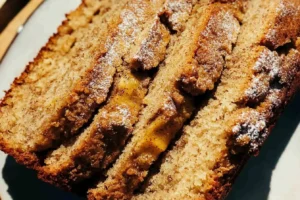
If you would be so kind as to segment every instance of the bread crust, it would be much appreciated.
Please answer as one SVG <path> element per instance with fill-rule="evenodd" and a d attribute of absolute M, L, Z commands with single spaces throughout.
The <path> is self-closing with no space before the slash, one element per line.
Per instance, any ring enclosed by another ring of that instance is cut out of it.
<path fill-rule="evenodd" d="M 263 138 L 260 144 L 260 148 L 271 133 L 272 130 L 275 126 L 279 118 L 287 105 L 291 100 L 299 89 L 300 81 L 300 53 L 298 52 L 293 60 L 291 57 L 285 60 L 289 63 L 287 64 L 293 67 L 287 70 L 296 72 L 292 78 L 287 82 L 286 82 L 284 87 L 281 89 L 281 93 L 278 97 L 281 104 L 273 107 L 272 110 L 266 111 L 268 112 L 267 116 L 270 122 L 266 131 L 268 136 Z M 223 174 L 223 176 L 219 178 L 217 186 L 207 193 L 207 199 L 212 200 L 218 200 L 225 199 L 231 190 L 235 180 L 251 156 L 247 151 L 239 153 L 237 162 L 230 161 L 233 167 L 228 173 Z M 258 152 L 255 153 L 258 155 Z"/>
<path fill-rule="evenodd" d="M 19 145 L 14 144 L 6 139 L 5 134 L 10 134 L 9 130 L 2 132 L 0 136 L 1 144 L 1 149 L 7 153 L 14 156 L 16 160 L 26 165 L 32 163 L 27 167 L 37 166 L 41 164 L 38 160 L 38 152 L 43 151 L 56 146 L 64 139 L 68 138 L 75 134 L 77 134 L 79 129 L 92 117 L 96 109 L 104 102 L 105 102 L 113 80 L 115 69 L 112 67 L 102 65 L 100 60 L 105 54 L 106 49 L 100 46 L 98 51 L 94 52 L 92 66 L 81 75 L 82 77 L 70 91 L 68 95 L 63 98 L 63 106 L 53 115 L 49 118 L 48 122 L 35 131 L 40 135 L 41 139 L 31 148 L 24 148 Z M 19 77 L 15 79 L 11 87 L 6 93 L 5 97 L 1 100 L 0 107 L 3 108 L 11 104 L 11 98 L 14 98 L 13 93 L 20 85 L 25 84 L 32 71 L 38 63 L 42 63 L 58 44 L 61 38 L 75 31 L 71 28 L 75 28 L 79 29 L 86 26 L 91 22 L 92 17 L 86 19 L 85 23 L 73 25 L 74 21 L 79 22 L 81 17 L 85 16 L 84 12 L 89 9 L 93 11 L 96 17 L 99 15 L 104 15 L 109 9 L 110 5 L 113 1 L 108 0 L 103 2 L 94 0 L 84 0 L 76 10 L 67 15 L 67 19 L 63 21 L 61 26 L 58 27 L 57 32 L 50 38 L 45 46 L 41 48 L 41 49 L 34 61 L 29 63 L 24 71 Z M 114 35 L 114 28 L 117 24 L 119 20 L 115 20 L 111 27 L 111 35 Z M 93 6 L 96 6 L 96 2 L 100 3 L 99 8 L 94 9 Z M 26 157 L 27 162 L 22 158 Z M 97 88 L 93 86 L 97 84 Z M 86 7 L 91 6 L 91 8 Z"/>

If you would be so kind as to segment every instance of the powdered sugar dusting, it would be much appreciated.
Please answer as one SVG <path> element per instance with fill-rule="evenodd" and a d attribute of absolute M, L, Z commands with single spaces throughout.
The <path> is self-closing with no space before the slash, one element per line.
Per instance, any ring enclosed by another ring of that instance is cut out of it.
<path fill-rule="evenodd" d="M 191 1 L 173 0 L 168 0 L 165 7 L 166 7 L 166 12 L 168 13 L 169 17 L 169 21 L 172 26 L 173 29 L 177 31 L 178 31 L 182 30 L 184 26 L 184 22 L 188 19 L 189 16 L 192 11 L 193 6 L 195 3 L 195 1 Z"/>
<path fill-rule="evenodd" d="M 254 76 L 252 77 L 252 81 L 250 87 L 246 90 L 245 94 L 250 100 L 255 101 L 259 98 L 264 96 L 268 91 L 269 87 L 269 81 L 270 81 L 269 77 L 260 75 L 258 76 Z"/>
<path fill-rule="evenodd" d="M 137 64 L 142 64 L 142 66 L 137 66 L 147 70 L 156 67 L 163 58 L 166 51 L 167 45 L 169 41 L 169 34 L 170 34 L 167 30 L 160 22 L 159 16 L 155 16 L 152 24 L 149 25 L 150 29 L 146 29 L 146 36 L 141 43 L 141 44 L 136 54 L 132 56 L 133 58 L 133 66 L 137 60 L 139 63 Z"/>
<path fill-rule="evenodd" d="M 231 41 L 231 43 L 235 43 L 237 39 L 237 36 L 240 31 L 240 26 L 236 18 L 234 18 L 233 14 L 231 12 L 227 12 L 223 15 L 222 28 L 221 28 L 225 33 L 229 33 L 228 34 L 227 36 L 229 41 Z M 235 24 L 234 22 L 235 20 Z M 232 31 L 233 30 L 235 31 Z"/>
<path fill-rule="evenodd" d="M 127 106 L 122 105 L 118 105 L 112 110 L 110 110 L 106 108 L 102 109 L 99 116 L 101 120 L 97 119 L 100 123 L 98 125 L 98 129 L 109 128 L 107 129 L 113 128 L 110 126 L 114 125 L 126 127 L 130 126 L 130 119 L 131 113 Z"/>
<path fill-rule="evenodd" d="M 125 9 L 121 14 L 122 23 L 118 26 L 119 31 L 116 37 L 116 40 L 111 44 L 110 45 L 110 40 L 107 41 L 106 46 L 110 46 L 109 49 L 108 53 L 106 55 L 103 59 L 104 61 L 108 63 L 108 65 L 114 65 L 117 59 L 121 59 L 121 57 L 130 47 L 130 46 L 133 42 L 135 37 L 139 31 L 138 20 L 136 13 L 131 10 L 127 9 Z"/>
<path fill-rule="evenodd" d="M 250 147 L 250 151 L 253 152 L 257 151 L 259 146 L 259 141 L 261 137 L 264 137 L 263 134 L 265 132 L 266 126 L 266 120 L 264 116 L 257 111 L 253 110 L 250 111 L 241 113 L 240 118 L 239 117 L 240 122 L 232 128 L 232 132 L 236 135 L 237 135 L 236 141 L 242 146 L 249 145 Z"/>
<path fill-rule="evenodd" d="M 246 97 L 250 99 L 251 100 L 256 100 L 263 96 L 267 94 L 270 84 L 270 82 L 274 80 L 279 74 L 280 70 L 280 58 L 276 52 L 273 52 L 269 50 L 265 49 L 261 54 L 254 66 L 253 68 L 254 72 L 253 77 L 252 75 L 252 80 L 249 87 L 245 92 Z"/>
<path fill-rule="evenodd" d="M 207 11 L 209 13 L 205 14 L 201 13 L 201 15 L 209 15 L 209 18 L 203 17 L 200 16 L 203 23 L 195 29 L 198 29 L 198 34 L 194 34 L 199 37 L 196 45 L 191 46 L 196 48 L 194 56 L 195 61 L 189 69 L 183 72 L 181 78 L 182 88 L 186 91 L 194 95 L 198 95 L 205 92 L 207 90 L 211 90 L 215 87 L 215 82 L 220 78 L 223 68 L 225 64 L 225 57 L 232 52 L 232 44 L 236 43 L 237 37 L 240 30 L 240 26 L 238 20 L 236 19 L 231 11 L 225 8 L 221 9 L 212 8 Z M 198 18 L 194 18 L 194 22 L 188 25 L 194 26 L 198 21 Z M 194 51 L 190 53 L 193 55 Z M 203 27 L 205 27 L 203 31 Z"/>
<path fill-rule="evenodd" d="M 121 120 L 122 125 L 126 126 L 126 124 L 130 124 L 130 116 L 131 114 L 128 108 L 126 107 L 117 106 L 117 108 L 116 108 L 118 111 L 116 113 L 120 114 Z"/>
<path fill-rule="evenodd" d="M 258 109 L 245 111 L 240 114 L 238 118 L 238 122 L 232 129 L 233 134 L 236 136 L 236 141 L 239 146 L 250 146 L 249 153 L 256 153 L 259 149 L 259 148 L 263 143 L 266 139 L 269 133 L 269 129 L 268 129 L 267 125 L 274 116 L 274 112 L 277 108 L 281 107 L 282 103 L 283 103 L 280 97 L 282 91 L 279 89 L 270 89 L 266 98 L 263 104 Z"/>
<path fill-rule="evenodd" d="M 104 56 L 100 57 L 97 67 L 94 69 L 96 77 L 89 83 L 89 87 L 97 91 L 96 97 L 102 94 L 107 94 L 111 84 L 112 80 L 113 72 L 118 66 L 122 64 L 122 58 L 129 50 L 131 46 L 135 41 L 138 34 L 142 31 L 144 23 L 141 23 L 146 19 L 148 12 L 144 5 L 138 1 L 127 4 L 127 8 L 123 9 L 119 16 L 121 21 L 116 30 L 111 31 L 116 31 L 116 35 L 109 36 L 105 43 L 105 46 L 108 50 Z"/>
<path fill-rule="evenodd" d="M 280 16 L 284 17 L 294 15 L 295 11 L 299 10 L 300 8 L 296 6 L 294 2 L 292 1 L 281 0 L 277 8 L 276 7 L 276 11 L 279 15 Z"/>
<path fill-rule="evenodd" d="M 267 97 L 267 101 L 271 103 L 273 105 L 271 106 L 278 107 L 282 104 L 282 101 L 280 97 L 281 90 L 277 89 L 272 89 L 269 91 L 269 95 Z"/>
<path fill-rule="evenodd" d="M 263 51 L 255 64 L 253 68 L 256 73 L 266 72 L 271 78 L 276 78 L 274 77 L 278 75 L 280 68 L 280 58 L 277 53 L 266 49 L 266 50 Z"/>
<path fill-rule="evenodd" d="M 237 39 L 237 36 L 240 30 L 240 26 L 238 20 L 234 17 L 232 12 L 226 11 L 227 12 L 221 11 L 215 16 L 210 18 L 207 27 L 203 33 L 202 31 L 202 35 L 207 38 L 213 39 L 215 40 L 211 40 L 212 44 L 219 47 L 218 51 L 219 50 L 223 50 L 222 48 L 228 52 L 229 54 L 231 51 L 231 45 L 235 43 Z M 220 44 L 227 44 L 227 46 L 224 46 Z"/>
<path fill-rule="evenodd" d="M 267 35 L 266 36 L 266 43 L 268 43 L 268 45 L 272 44 L 273 48 L 276 48 L 285 44 L 291 41 L 291 38 L 295 37 L 297 33 L 296 29 L 295 28 L 291 29 L 291 27 L 297 26 L 299 20 L 300 14 L 300 5 L 299 1 L 294 1 L 280 0 L 280 2 L 275 4 L 277 5 L 275 12 L 276 17 L 274 17 L 274 21 L 271 23 L 274 23 L 268 31 Z M 282 29 L 287 29 L 285 34 L 284 35 Z"/>

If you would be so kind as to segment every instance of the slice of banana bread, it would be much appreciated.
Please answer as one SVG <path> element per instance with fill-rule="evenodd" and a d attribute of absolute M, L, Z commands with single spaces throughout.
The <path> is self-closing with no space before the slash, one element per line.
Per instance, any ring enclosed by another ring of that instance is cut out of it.
<path fill-rule="evenodd" d="M 262 144 L 268 136 L 274 124 L 282 109 L 300 84 L 300 59 L 299 44 L 296 40 L 299 33 L 300 13 L 300 0 L 251 0 L 246 14 L 243 23 L 236 47 L 234 48 L 232 56 L 227 58 L 226 67 L 217 90 L 206 106 L 202 107 L 195 118 L 183 131 L 183 135 L 172 149 L 164 158 L 158 173 L 150 178 L 144 193 L 133 197 L 138 200 L 151 199 L 206 199 L 224 199 L 230 189 L 234 178 L 243 164 L 251 154 L 256 154 Z"/>
<path fill-rule="evenodd" d="M 62 138 L 66 138 L 76 133 L 92 116 L 96 108 L 105 101 L 113 80 L 116 62 L 112 62 L 113 55 L 107 54 L 113 40 L 117 27 L 120 22 L 120 18 L 112 16 L 112 12 L 117 12 L 125 3 L 125 1 L 108 0 L 85 0 L 78 9 L 68 15 L 67 18 L 58 29 L 58 31 L 41 50 L 35 60 L 29 64 L 21 76 L 15 80 L 5 97 L 1 102 L 0 109 L 0 145 L 2 150 L 15 157 L 17 161 L 33 168 L 37 167 L 39 163 L 39 159 L 36 153 L 47 149 L 58 144 Z"/>
<path fill-rule="evenodd" d="M 236 41 L 237 35 L 239 31 L 239 22 L 234 15 L 239 12 L 230 4 L 224 4 L 216 3 L 212 5 L 197 6 L 187 24 L 183 33 L 173 37 L 169 48 L 169 54 L 164 62 L 150 87 L 149 93 L 145 99 L 146 106 L 143 110 L 138 122 L 133 132 L 133 137 L 116 163 L 108 172 L 108 178 L 95 189 L 89 191 L 89 199 L 127 199 L 131 197 L 135 189 L 140 185 L 147 173 L 150 166 L 167 147 L 178 130 L 182 127 L 184 122 L 190 117 L 194 109 L 194 107 L 191 96 L 185 94 L 181 91 L 182 81 L 182 76 L 187 74 L 187 70 L 195 72 L 194 78 L 198 81 L 194 83 L 189 83 L 201 93 L 211 89 L 220 76 L 224 65 L 223 57 L 231 53 L 232 46 Z M 210 62 L 213 60 L 217 60 L 217 62 Z"/>

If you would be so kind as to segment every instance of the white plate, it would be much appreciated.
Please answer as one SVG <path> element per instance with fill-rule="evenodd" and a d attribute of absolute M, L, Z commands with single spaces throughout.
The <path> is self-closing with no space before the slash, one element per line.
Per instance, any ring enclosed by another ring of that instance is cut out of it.
<path fill-rule="evenodd" d="M 252 158 L 240 175 L 234 187 L 227 200 L 280 200 L 284 199 L 293 200 L 300 200 L 300 127 L 299 123 L 300 119 L 300 95 L 297 95 L 293 102 L 290 104 L 281 118 L 277 126 L 264 146 L 258 158 Z M 80 2 L 80 0 L 47 0 L 34 14 L 26 24 L 21 34 L 17 37 L 0 66 L 0 97 L 4 95 L 3 91 L 8 89 L 11 82 L 23 71 L 26 64 L 33 59 L 39 50 L 53 33 L 64 18 L 64 14 L 75 8 Z M 0 152 L 0 195 L 3 200 L 25 200 L 29 199 L 34 200 L 51 200 L 55 199 L 59 200 L 66 199 L 74 200 L 78 198 L 37 180 L 35 173 L 15 163 L 13 159 Z"/>

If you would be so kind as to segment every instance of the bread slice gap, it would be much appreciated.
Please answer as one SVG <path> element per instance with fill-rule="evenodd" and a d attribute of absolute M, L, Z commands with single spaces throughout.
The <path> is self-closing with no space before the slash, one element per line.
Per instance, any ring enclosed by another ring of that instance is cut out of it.
<path fill-rule="evenodd" d="M 239 30 L 239 22 L 237 18 L 239 11 L 231 4 L 215 3 L 211 5 L 196 5 L 190 19 L 187 22 L 183 32 L 172 36 L 170 45 L 166 59 L 160 67 L 158 72 L 151 85 L 148 93 L 144 101 L 146 105 L 142 111 L 138 122 L 135 127 L 131 141 L 128 143 L 123 152 L 112 168 L 107 173 L 108 178 L 104 182 L 100 182 L 96 189 L 89 190 L 89 199 L 127 199 L 131 197 L 135 189 L 141 184 L 148 172 L 148 169 L 161 153 L 165 151 L 173 137 L 182 127 L 186 120 L 190 118 L 195 108 L 192 95 L 197 94 L 202 94 L 209 90 L 213 89 L 215 83 L 221 74 L 225 62 L 222 58 L 231 53 L 232 46 L 236 41 Z M 188 84 L 194 87 L 193 91 L 187 90 L 184 86 Z M 187 72 L 191 75 L 189 83 L 188 81 Z M 211 62 L 216 59 L 219 62 Z"/>
<path fill-rule="evenodd" d="M 101 108 L 88 128 L 83 131 L 78 137 L 71 142 L 68 141 L 57 149 L 50 153 L 45 160 L 45 166 L 39 170 L 39 177 L 46 181 L 59 186 L 67 190 L 72 190 L 74 186 L 107 168 L 116 158 L 121 151 L 132 131 L 134 125 L 138 119 L 139 112 L 143 107 L 143 100 L 146 94 L 152 73 L 144 71 L 157 67 L 164 58 L 170 38 L 170 34 L 168 30 L 160 21 L 159 16 L 165 1 L 163 0 L 153 2 L 141 0 L 133 0 L 128 2 L 126 6 L 121 12 L 122 22 L 119 26 L 123 27 L 121 31 L 116 35 L 117 46 L 122 44 L 124 39 L 124 32 L 134 33 L 132 36 L 131 43 L 121 56 L 123 61 L 121 65 L 117 67 L 116 76 L 111 94 L 107 103 Z M 132 22 L 128 23 L 129 19 Z"/>
<path fill-rule="evenodd" d="M 16 79 L 2 101 L 0 107 L 0 141 L 1 149 L 14 157 L 17 161 L 30 167 L 37 168 L 40 161 L 36 153 L 46 150 L 60 143 L 62 138 L 67 138 L 77 133 L 80 128 L 89 120 L 96 109 L 105 101 L 113 80 L 117 60 L 107 53 L 111 46 L 115 33 L 120 22 L 120 18 L 113 18 L 112 13 L 119 11 L 126 1 L 106 0 L 84 0 L 80 6 L 74 11 L 67 15 L 67 18 L 58 29 L 58 31 L 41 50 L 35 60 L 28 65 L 20 77 Z"/>
<path fill-rule="evenodd" d="M 159 173 L 151 177 L 149 182 L 143 194 L 136 195 L 133 199 L 137 200 L 152 199 L 224 199 L 231 187 L 235 176 L 250 155 L 257 154 L 261 146 L 268 136 L 279 114 L 299 85 L 300 79 L 300 62 L 299 41 L 296 36 L 299 32 L 300 2 L 295 0 L 291 1 L 283 0 L 251 0 L 244 18 L 240 34 L 236 45 L 231 56 L 227 58 L 226 67 L 221 78 L 221 82 L 214 96 L 206 105 L 202 107 L 193 121 L 185 127 L 182 136 L 171 151 L 167 153 L 160 168 Z M 278 47 L 289 47 L 284 52 Z M 292 41 L 293 45 L 286 45 Z"/>

